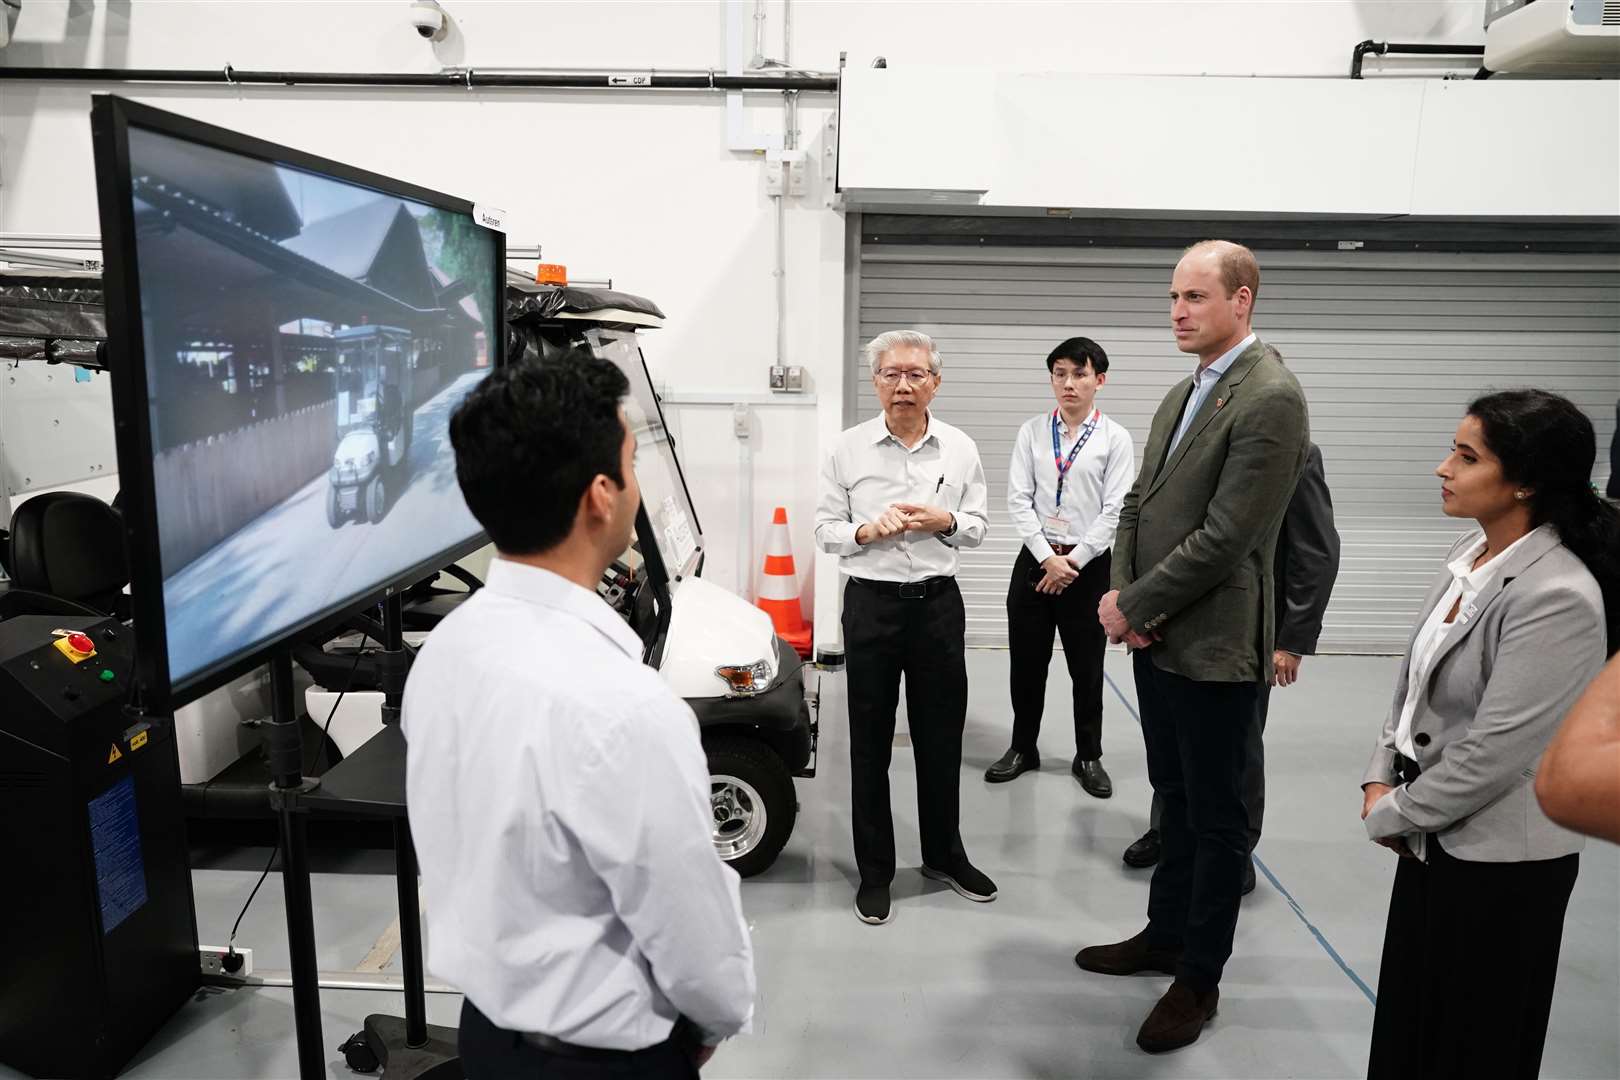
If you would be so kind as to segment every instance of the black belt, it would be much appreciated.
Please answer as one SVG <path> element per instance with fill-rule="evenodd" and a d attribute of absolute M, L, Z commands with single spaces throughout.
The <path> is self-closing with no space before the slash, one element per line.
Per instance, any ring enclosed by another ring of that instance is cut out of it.
<path fill-rule="evenodd" d="M 663 1042 L 638 1050 L 629 1050 L 589 1047 L 571 1043 L 541 1033 L 523 1033 L 521 1037 L 527 1042 L 555 1056 L 584 1060 L 611 1061 L 630 1061 L 653 1052 L 661 1050 L 676 1040 L 674 1034 Z"/>
<path fill-rule="evenodd" d="M 1397 753 L 1395 768 L 1397 775 L 1402 782 L 1409 784 L 1413 782 L 1420 776 L 1422 771 L 1417 762 Z"/>
<path fill-rule="evenodd" d="M 1059 556 L 1065 556 L 1074 551 L 1077 545 L 1069 544 L 1055 544 L 1049 544 L 1054 553 Z"/>
<path fill-rule="evenodd" d="M 861 578 L 851 576 L 850 581 L 860 586 L 885 596 L 906 599 L 923 599 L 937 594 L 956 584 L 953 576 L 938 576 L 925 579 L 921 581 L 904 583 Z"/>

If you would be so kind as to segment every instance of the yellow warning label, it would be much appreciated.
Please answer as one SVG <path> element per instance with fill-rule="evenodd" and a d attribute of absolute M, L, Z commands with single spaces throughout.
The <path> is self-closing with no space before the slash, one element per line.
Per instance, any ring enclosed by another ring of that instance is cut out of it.
<path fill-rule="evenodd" d="M 115 743 L 110 748 L 109 754 L 107 760 L 108 765 L 115 763 L 121 759 L 123 755 Z"/>
<path fill-rule="evenodd" d="M 148 734 L 145 730 L 133 736 L 129 741 L 129 746 L 131 751 L 137 750 L 143 747 L 148 742 Z"/>

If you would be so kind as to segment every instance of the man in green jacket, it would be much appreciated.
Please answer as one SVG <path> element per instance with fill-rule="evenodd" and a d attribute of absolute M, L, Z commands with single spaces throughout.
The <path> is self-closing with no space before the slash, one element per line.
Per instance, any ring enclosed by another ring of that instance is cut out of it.
<path fill-rule="evenodd" d="M 1085 970 L 1116 976 L 1159 970 L 1176 978 L 1137 1033 L 1138 1045 L 1152 1053 L 1189 1045 L 1215 1013 L 1221 973 L 1231 951 L 1248 851 L 1242 788 L 1246 741 L 1257 718 L 1258 687 L 1271 679 L 1274 630 L 1273 555 L 1284 512 L 1306 462 L 1310 431 L 1305 396 L 1275 350 L 1257 339 L 1250 327 L 1260 274 L 1252 251 L 1225 241 L 1208 241 L 1189 248 L 1175 269 L 1170 292 L 1172 325 L 1179 350 L 1199 356 L 1196 372 L 1172 388 L 1153 418 L 1140 472 L 1123 506 L 1112 561 L 1114 590 L 1104 595 L 1098 615 L 1110 639 L 1130 645 L 1152 787 L 1163 801 L 1162 856 L 1151 882 L 1147 928 L 1125 942 L 1082 949 L 1075 960 Z"/>

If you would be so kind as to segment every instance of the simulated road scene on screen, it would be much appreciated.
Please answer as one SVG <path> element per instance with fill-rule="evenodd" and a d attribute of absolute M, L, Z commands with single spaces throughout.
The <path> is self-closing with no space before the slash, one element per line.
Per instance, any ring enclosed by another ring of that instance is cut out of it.
<path fill-rule="evenodd" d="M 132 128 L 129 142 L 137 224 L 136 260 L 140 285 L 170 676 L 176 686 L 281 636 L 286 630 L 375 590 L 421 562 L 479 533 L 456 484 L 447 420 L 457 403 L 490 369 L 494 353 L 486 328 L 500 324 L 495 237 L 464 215 L 296 169 Z"/>

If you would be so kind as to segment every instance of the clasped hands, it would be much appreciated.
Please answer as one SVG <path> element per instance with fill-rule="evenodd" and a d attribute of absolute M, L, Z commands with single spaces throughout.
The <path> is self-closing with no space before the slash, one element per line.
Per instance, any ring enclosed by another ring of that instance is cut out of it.
<path fill-rule="evenodd" d="M 1078 578 L 1078 570 L 1066 557 L 1054 554 L 1043 561 L 1041 565 L 1045 575 L 1033 586 L 1037 592 L 1048 595 L 1056 595 L 1062 592 Z"/>
<path fill-rule="evenodd" d="M 1119 590 L 1112 590 L 1104 594 L 1098 608 L 1099 620 L 1111 644 L 1116 644 L 1122 641 L 1132 648 L 1143 649 L 1162 639 L 1157 631 L 1147 634 L 1131 629 L 1126 617 L 1117 605 Z"/>
<path fill-rule="evenodd" d="M 954 520 L 951 513 L 941 508 L 916 504 L 897 503 L 891 505 L 876 521 L 864 524 L 857 528 L 855 539 L 858 544 L 865 544 L 908 532 L 926 532 L 937 533 L 949 531 Z"/>
<path fill-rule="evenodd" d="M 1374 782 L 1363 785 L 1364 797 L 1361 817 L 1364 821 L 1375 804 L 1394 789 L 1390 785 Z M 1376 843 L 1392 850 L 1405 859 L 1417 857 L 1402 837 L 1393 836 L 1376 839 Z"/>

